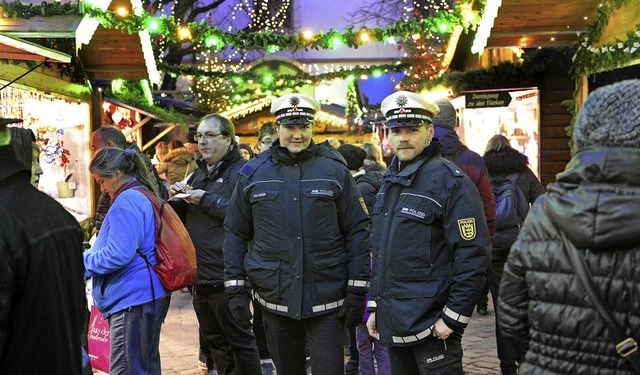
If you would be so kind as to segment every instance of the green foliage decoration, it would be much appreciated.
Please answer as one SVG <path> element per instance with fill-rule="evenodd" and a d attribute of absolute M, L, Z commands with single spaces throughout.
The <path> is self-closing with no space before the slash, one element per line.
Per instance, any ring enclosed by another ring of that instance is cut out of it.
<path fill-rule="evenodd" d="M 612 13 L 621 6 L 624 0 L 610 0 L 603 2 L 592 22 L 588 27 L 584 40 L 578 44 L 578 48 L 573 58 L 574 66 L 574 73 L 575 77 L 581 76 L 614 69 L 622 67 L 632 61 L 640 58 L 640 24 L 635 25 L 635 28 L 628 30 L 626 34 L 626 40 L 618 40 L 605 44 L 596 48 L 593 44 L 598 42 L 606 25 Z"/>
<path fill-rule="evenodd" d="M 240 50 L 262 49 L 267 50 L 290 50 L 294 52 L 300 50 L 307 50 L 334 49 L 338 45 L 344 45 L 351 48 L 357 48 L 365 44 L 376 42 L 384 42 L 392 38 L 399 38 L 406 40 L 414 34 L 429 35 L 451 33 L 450 26 L 444 33 L 439 27 L 444 23 L 448 25 L 461 24 L 463 21 L 458 13 L 441 11 L 432 17 L 407 22 L 401 21 L 386 27 L 377 27 L 373 28 L 363 27 L 357 29 L 353 26 L 346 28 L 343 32 L 332 29 L 326 31 L 322 30 L 308 39 L 300 32 L 292 34 L 264 31 L 251 32 L 241 31 L 234 33 L 224 31 L 214 26 L 208 25 L 204 20 L 183 25 L 178 22 L 172 17 L 163 16 L 155 17 L 144 11 L 141 16 L 131 15 L 121 17 L 113 11 L 90 8 L 85 10 L 86 14 L 100 21 L 104 27 L 115 29 L 129 33 L 135 33 L 148 28 L 152 35 L 167 42 L 178 43 L 192 42 L 194 47 L 195 51 L 203 51 L 212 48 L 220 49 L 230 47 Z M 148 27 L 152 21 L 158 27 L 153 30 Z M 188 36 L 182 36 L 181 32 L 185 27 L 188 32 Z M 368 34 L 368 41 L 362 38 L 363 33 Z"/>
<path fill-rule="evenodd" d="M 0 3 L 0 18 L 23 18 L 27 19 L 36 16 L 74 15 L 75 14 L 80 14 L 79 10 L 79 6 L 77 2 L 60 2 L 56 1 L 52 2 L 46 2 L 44 1 L 39 4 L 25 4 L 20 1 L 8 2 L 4 0 Z"/>
<path fill-rule="evenodd" d="M 188 124 L 199 122 L 199 117 L 187 114 L 181 113 L 177 107 L 165 107 L 154 104 L 150 105 L 143 90 L 138 79 L 133 81 L 124 81 L 117 91 L 111 90 L 111 87 L 107 87 L 104 94 L 121 102 L 126 103 L 156 115 L 163 122 L 180 124 L 184 126 L 188 126 Z"/>

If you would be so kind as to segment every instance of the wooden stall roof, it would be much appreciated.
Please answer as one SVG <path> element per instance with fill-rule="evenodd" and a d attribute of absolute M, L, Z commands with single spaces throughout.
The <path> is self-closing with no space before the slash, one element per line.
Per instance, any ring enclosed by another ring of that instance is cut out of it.
<path fill-rule="evenodd" d="M 0 58 L 6 59 L 25 60 L 32 60 L 41 61 L 46 58 L 48 61 L 55 62 L 65 62 L 67 63 L 71 61 L 71 56 L 67 54 L 56 51 L 18 38 L 14 38 L 10 36 L 0 33 Z"/>
<path fill-rule="evenodd" d="M 87 72 L 92 79 L 103 80 L 123 79 L 128 80 L 149 79 L 150 77 L 143 51 L 142 43 L 150 43 L 150 40 L 143 41 L 139 33 L 130 34 L 113 29 L 108 29 L 100 25 L 95 31 L 88 45 L 81 46 L 78 53 Z M 126 9 L 128 13 L 132 13 L 132 2 L 128 0 L 111 0 L 107 10 L 116 11 L 120 8 Z M 150 62 L 155 65 L 155 61 Z"/>
<path fill-rule="evenodd" d="M 605 0 L 509 0 L 502 2 L 485 48 L 519 47 L 560 47 L 573 45 L 582 40 L 588 24 L 592 22 L 600 5 Z"/>

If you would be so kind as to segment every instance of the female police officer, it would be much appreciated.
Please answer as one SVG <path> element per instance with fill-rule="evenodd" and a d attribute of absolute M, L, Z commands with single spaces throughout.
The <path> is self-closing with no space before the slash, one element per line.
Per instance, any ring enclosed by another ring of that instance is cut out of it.
<path fill-rule="evenodd" d="M 343 158 L 325 142 L 316 145 L 311 138 L 314 114 L 319 108 L 318 102 L 303 94 L 288 94 L 274 101 L 270 111 L 275 115 L 279 138 L 269 150 L 248 162 L 240 171 L 241 175 L 233 195 L 225 222 L 226 234 L 224 248 L 226 290 L 229 295 L 231 308 L 242 321 L 249 313 L 245 287 L 245 277 L 250 282 L 256 298 L 263 308 L 269 344 L 278 372 L 290 375 L 305 374 L 305 336 L 311 349 L 311 364 L 314 375 L 343 373 L 343 356 L 344 323 L 355 326 L 362 317 L 369 276 L 369 220 L 364 203 Z M 248 250 L 247 243 L 252 240 L 252 247 Z"/>

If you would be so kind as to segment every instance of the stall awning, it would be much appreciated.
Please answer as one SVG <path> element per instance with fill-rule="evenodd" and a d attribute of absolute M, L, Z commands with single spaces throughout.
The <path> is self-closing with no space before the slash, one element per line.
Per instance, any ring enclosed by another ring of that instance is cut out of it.
<path fill-rule="evenodd" d="M 71 56 L 39 45 L 25 40 L 13 37 L 0 33 L 0 58 L 20 60 L 33 60 L 40 61 L 45 59 L 45 58 L 52 62 L 58 62 L 69 63 L 71 60 Z"/>

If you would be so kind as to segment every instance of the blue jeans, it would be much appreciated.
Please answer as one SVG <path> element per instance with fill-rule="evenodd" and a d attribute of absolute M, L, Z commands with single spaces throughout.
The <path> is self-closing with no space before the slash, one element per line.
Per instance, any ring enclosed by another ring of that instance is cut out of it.
<path fill-rule="evenodd" d="M 445 340 L 436 339 L 432 335 L 415 345 L 398 347 L 388 347 L 388 351 L 391 365 L 392 374 L 415 375 L 463 375 L 462 358 L 463 354 L 461 344 L 462 335 L 458 332 L 454 332 Z"/>
<path fill-rule="evenodd" d="M 161 326 L 167 314 L 170 302 L 170 294 L 163 297 L 142 305 L 132 307 L 113 314 L 108 318 L 110 329 L 110 375 L 124 375 L 133 374 L 140 375 L 147 374 L 152 375 L 161 374 L 161 369 L 159 345 Z"/>
<path fill-rule="evenodd" d="M 388 352 L 386 347 L 377 340 L 369 335 L 368 329 L 363 322 L 356 327 L 356 332 L 357 348 L 359 352 L 359 375 L 375 375 L 374 357 L 378 367 L 378 375 L 391 375 L 391 371 Z"/>
<path fill-rule="evenodd" d="M 291 375 L 306 375 L 305 363 L 306 359 L 305 344 L 309 343 L 311 359 L 311 367 L 314 375 L 329 375 L 344 374 L 344 337 L 345 333 L 344 320 L 338 317 L 338 311 L 323 315 L 300 320 L 278 315 L 264 309 L 262 314 L 265 318 L 265 328 L 269 345 L 278 374 Z"/>

